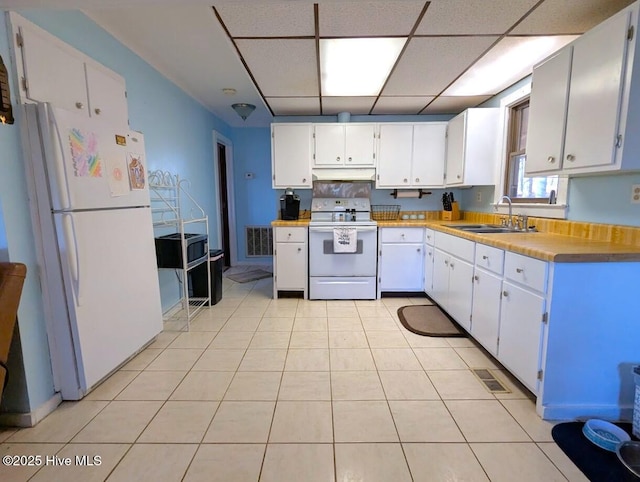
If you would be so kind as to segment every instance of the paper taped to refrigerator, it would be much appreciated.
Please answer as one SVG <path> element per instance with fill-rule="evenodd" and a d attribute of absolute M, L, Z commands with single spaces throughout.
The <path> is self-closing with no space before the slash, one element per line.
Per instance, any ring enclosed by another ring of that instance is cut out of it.
<path fill-rule="evenodd" d="M 146 177 L 143 158 L 142 154 L 132 153 L 128 153 L 127 160 L 130 185 L 132 190 L 141 190 L 145 188 L 146 181 Z"/>
<path fill-rule="evenodd" d="M 90 131 L 86 132 L 76 128 L 71 128 L 69 134 L 69 138 L 75 177 L 102 177 L 102 161 L 99 154 L 98 143 L 98 139 L 95 133 Z"/>

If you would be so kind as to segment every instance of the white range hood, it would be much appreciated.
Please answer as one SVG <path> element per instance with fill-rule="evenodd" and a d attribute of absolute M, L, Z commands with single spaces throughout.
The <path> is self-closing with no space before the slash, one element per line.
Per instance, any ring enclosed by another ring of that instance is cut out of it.
<path fill-rule="evenodd" d="M 375 168 L 316 168 L 312 170 L 312 180 L 331 181 L 375 181 Z"/>

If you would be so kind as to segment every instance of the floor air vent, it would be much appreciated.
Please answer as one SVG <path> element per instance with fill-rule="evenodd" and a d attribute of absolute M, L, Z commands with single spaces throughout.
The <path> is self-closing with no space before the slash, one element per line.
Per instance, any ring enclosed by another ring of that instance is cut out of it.
<path fill-rule="evenodd" d="M 473 369 L 474 374 L 475 374 L 491 393 L 511 393 L 511 391 L 504 386 L 488 369 Z"/>
<path fill-rule="evenodd" d="M 265 257 L 272 256 L 273 252 L 273 229 L 269 226 L 246 226 L 245 228 L 246 238 L 246 257 Z"/>

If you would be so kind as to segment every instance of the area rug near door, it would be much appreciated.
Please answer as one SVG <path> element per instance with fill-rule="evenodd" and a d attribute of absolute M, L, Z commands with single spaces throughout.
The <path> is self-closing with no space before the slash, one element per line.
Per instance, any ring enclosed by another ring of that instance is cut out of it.
<path fill-rule="evenodd" d="M 403 326 L 412 332 L 421 335 L 436 337 L 462 337 L 466 334 L 444 314 L 438 306 L 432 305 L 411 305 L 399 308 L 398 313 L 399 319 Z"/>
<path fill-rule="evenodd" d="M 230 274 L 225 274 L 225 277 L 239 283 L 244 283 L 266 278 L 271 277 L 272 273 L 260 269 L 254 270 L 241 272 Z"/>
<path fill-rule="evenodd" d="M 582 432 L 584 422 L 568 422 L 555 425 L 552 429 L 552 437 L 558 446 L 584 474 L 591 481 L 610 481 L 623 482 L 640 480 L 631 473 L 625 467 L 614 452 L 607 451 L 598 447 L 588 440 Z M 615 423 L 621 428 L 631 435 L 632 427 L 631 423 Z M 632 435 L 632 441 L 636 439 Z"/>

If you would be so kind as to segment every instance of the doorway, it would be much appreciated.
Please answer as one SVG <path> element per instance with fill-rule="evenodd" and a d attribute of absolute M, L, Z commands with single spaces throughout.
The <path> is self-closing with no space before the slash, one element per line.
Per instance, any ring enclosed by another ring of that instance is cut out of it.
<path fill-rule="evenodd" d="M 237 263 L 235 225 L 235 218 L 233 180 L 233 167 L 232 163 L 233 155 L 233 147 L 230 140 L 213 130 L 214 169 L 215 173 L 215 184 L 218 194 L 217 233 L 217 246 L 213 246 L 223 250 L 224 254 L 224 269 L 233 266 Z"/>

